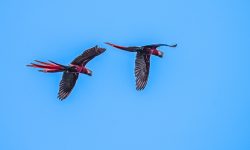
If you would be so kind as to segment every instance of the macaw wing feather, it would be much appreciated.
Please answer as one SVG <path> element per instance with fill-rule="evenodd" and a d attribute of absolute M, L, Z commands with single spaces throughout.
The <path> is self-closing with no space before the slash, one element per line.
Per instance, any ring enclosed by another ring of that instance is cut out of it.
<path fill-rule="evenodd" d="M 60 82 L 58 96 L 59 99 L 62 100 L 66 98 L 71 92 L 74 87 L 76 82 L 78 78 L 79 73 L 71 73 L 66 71 L 63 73 L 62 80 Z"/>
<path fill-rule="evenodd" d="M 178 45 L 176 44 L 172 45 L 164 44 L 154 44 L 150 45 L 146 45 L 142 47 L 156 48 L 162 46 L 175 47 Z"/>
<path fill-rule="evenodd" d="M 99 55 L 105 51 L 107 49 L 102 48 L 98 48 L 98 46 L 94 46 L 96 47 L 93 47 L 84 51 L 83 53 L 74 59 L 71 63 L 72 64 L 76 65 L 80 65 L 84 66 L 91 60 L 95 57 Z"/>
<path fill-rule="evenodd" d="M 136 89 L 139 90 L 143 90 L 145 87 L 147 83 L 149 74 L 150 64 L 150 55 L 139 52 L 138 51 L 136 55 L 135 68 L 136 85 Z"/>

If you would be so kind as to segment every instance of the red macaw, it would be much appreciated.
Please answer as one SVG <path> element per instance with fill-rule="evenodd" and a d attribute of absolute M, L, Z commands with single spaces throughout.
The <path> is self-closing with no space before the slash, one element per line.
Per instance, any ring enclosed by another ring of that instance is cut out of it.
<path fill-rule="evenodd" d="M 71 92 L 78 78 L 79 73 L 82 73 L 87 75 L 92 76 L 92 71 L 85 67 L 86 64 L 95 57 L 99 55 L 105 51 L 107 49 L 103 48 L 99 48 L 98 46 L 96 46 L 89 49 L 85 50 L 82 54 L 77 57 L 67 66 L 56 63 L 52 61 L 46 62 L 36 60 L 34 61 L 38 63 L 32 63 L 26 66 L 37 68 L 41 68 L 43 70 L 39 70 L 39 71 L 47 73 L 63 72 L 62 80 L 60 82 L 59 88 L 58 97 L 60 100 L 64 100 Z"/>
<path fill-rule="evenodd" d="M 131 52 L 136 52 L 135 68 L 134 73 L 135 71 L 136 83 L 136 90 L 143 90 L 145 87 L 147 83 L 149 74 L 150 64 L 150 56 L 153 55 L 160 57 L 163 57 L 163 52 L 157 49 L 157 48 L 161 46 L 175 47 L 178 45 L 176 44 L 172 45 L 162 44 L 156 44 L 141 46 L 134 46 L 126 47 L 117 45 L 107 42 L 106 43 L 106 44 L 119 49 Z"/>

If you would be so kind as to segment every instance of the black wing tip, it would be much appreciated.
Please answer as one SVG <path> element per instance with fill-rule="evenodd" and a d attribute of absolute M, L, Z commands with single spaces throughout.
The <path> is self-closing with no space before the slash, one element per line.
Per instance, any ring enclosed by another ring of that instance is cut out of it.
<path fill-rule="evenodd" d="M 177 44 L 173 44 L 175 45 L 171 45 L 169 46 L 174 48 L 177 47 Z"/>
<path fill-rule="evenodd" d="M 69 95 L 70 94 L 66 92 L 60 88 L 58 94 L 57 98 L 62 101 L 68 97 Z"/>
<path fill-rule="evenodd" d="M 140 82 L 138 82 L 137 80 L 136 85 L 136 90 L 139 91 L 140 91 L 144 90 L 147 84 L 147 81 L 143 82 L 138 81 Z"/>
<path fill-rule="evenodd" d="M 136 87 L 137 92 L 138 91 L 141 91 L 145 88 Z"/>
<path fill-rule="evenodd" d="M 66 99 L 64 98 L 59 98 L 59 97 L 57 98 L 61 101 L 64 101 Z"/>
<path fill-rule="evenodd" d="M 68 96 L 63 96 L 59 94 L 57 97 L 60 101 L 62 101 L 66 99 L 67 97 Z"/>
<path fill-rule="evenodd" d="M 64 100 L 70 95 L 71 91 L 69 92 L 67 92 L 59 90 L 59 92 L 57 98 L 62 101 Z"/>
<path fill-rule="evenodd" d="M 145 89 L 145 86 L 141 87 L 137 86 L 136 89 L 137 91 L 141 91 Z"/>
<path fill-rule="evenodd" d="M 171 44 L 173 45 L 165 44 L 157 44 L 160 46 L 166 46 L 174 48 L 177 47 L 177 44 Z"/>
<path fill-rule="evenodd" d="M 106 48 L 103 48 L 99 47 L 99 51 L 102 53 L 106 51 Z"/>
<path fill-rule="evenodd" d="M 100 54 L 106 51 L 106 48 L 98 47 L 96 44 L 95 48 L 98 54 Z"/>
<path fill-rule="evenodd" d="M 177 44 L 170 45 L 168 44 L 153 44 L 149 45 L 142 46 L 144 47 L 149 47 L 153 48 L 151 47 L 155 48 L 163 46 L 172 47 L 173 48 L 177 47 Z"/>
<path fill-rule="evenodd" d="M 59 97 L 57 98 L 61 101 L 64 101 L 65 99 L 66 98 Z"/>

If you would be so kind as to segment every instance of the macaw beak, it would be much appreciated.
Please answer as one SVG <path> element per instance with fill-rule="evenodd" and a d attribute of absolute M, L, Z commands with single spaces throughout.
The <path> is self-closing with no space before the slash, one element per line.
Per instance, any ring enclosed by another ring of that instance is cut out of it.
<path fill-rule="evenodd" d="M 158 50 L 158 56 L 162 58 L 164 55 L 164 53 Z"/>
<path fill-rule="evenodd" d="M 86 74 L 90 76 L 92 76 L 92 71 L 88 69 L 87 68 L 87 73 Z"/>

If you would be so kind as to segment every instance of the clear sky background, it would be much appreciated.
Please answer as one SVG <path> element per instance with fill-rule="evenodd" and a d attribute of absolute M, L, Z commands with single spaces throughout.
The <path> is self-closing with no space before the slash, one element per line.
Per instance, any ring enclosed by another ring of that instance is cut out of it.
<path fill-rule="evenodd" d="M 250 150 L 250 28 L 250 2 L 246 0 L 165 0 L 143 1 L 128 0 L 124 1 L 106 0 L 77 1 L 45 0 L 32 1 L 24 0 L 0 0 L 0 51 L 1 61 L 0 132 L 0 150 L 7 150 L 173 150 Z M 35 59 L 45 61 L 49 59 L 63 64 L 67 64 L 84 50 L 97 44 L 108 49 L 105 53 L 92 61 L 87 66 L 94 72 L 92 77 L 81 75 L 72 93 L 64 102 L 57 99 L 58 86 L 62 73 L 46 74 L 38 72 L 34 69 L 24 66 Z M 139 92 L 135 90 L 134 71 L 135 54 L 118 50 L 105 45 L 106 41 L 126 46 L 143 45 L 157 43 L 179 44 L 177 48 L 173 49 L 165 47 L 159 48 L 165 52 L 164 58 L 152 57 L 149 81 L 144 91 Z"/>

